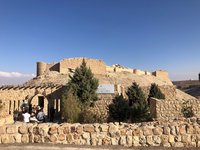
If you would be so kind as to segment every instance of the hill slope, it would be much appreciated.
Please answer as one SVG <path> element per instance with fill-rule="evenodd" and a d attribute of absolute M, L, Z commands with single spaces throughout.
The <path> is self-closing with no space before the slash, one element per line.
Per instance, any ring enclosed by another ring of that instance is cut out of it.
<path fill-rule="evenodd" d="M 162 81 L 161 79 L 154 76 L 144 75 L 137 75 L 132 73 L 126 72 L 121 72 L 111 73 L 109 72 L 105 75 L 95 75 L 95 77 L 99 80 L 99 84 L 120 84 L 125 87 L 130 86 L 134 81 L 138 83 L 141 86 L 149 86 L 153 83 L 155 83 L 159 85 L 159 86 L 168 85 L 173 85 L 171 81 Z M 47 85 L 49 84 L 53 84 L 66 85 L 69 79 L 69 75 L 65 74 L 61 74 L 57 72 L 50 72 L 50 73 L 43 75 L 37 77 L 25 83 L 25 85 L 33 85 L 37 86 L 45 84 Z"/>
<path fill-rule="evenodd" d="M 197 80 L 187 80 L 185 81 L 174 81 L 173 84 L 176 85 L 177 88 L 197 98 L 200 98 L 200 82 Z"/>

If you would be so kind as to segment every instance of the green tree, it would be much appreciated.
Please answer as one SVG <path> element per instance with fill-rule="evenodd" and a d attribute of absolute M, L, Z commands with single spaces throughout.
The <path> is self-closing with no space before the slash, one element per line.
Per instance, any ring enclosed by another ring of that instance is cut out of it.
<path fill-rule="evenodd" d="M 122 95 L 119 96 L 118 94 L 113 100 L 113 104 L 112 102 L 109 106 L 109 116 L 110 120 L 115 121 L 115 120 L 119 122 L 126 121 L 128 120 L 129 116 L 129 106 L 127 102 L 123 97 Z"/>
<path fill-rule="evenodd" d="M 126 93 L 128 97 L 129 101 L 129 106 L 131 106 L 135 103 L 136 103 L 141 100 L 144 100 L 145 98 L 145 96 L 142 90 L 136 82 L 132 82 L 134 83 L 129 87 L 128 88 Z"/>
<path fill-rule="evenodd" d="M 81 105 L 79 101 L 77 96 L 73 94 L 75 93 L 74 92 L 72 88 L 69 88 L 65 94 L 63 95 L 62 100 L 63 106 L 62 104 L 63 109 L 62 114 L 64 118 L 65 121 L 72 123 L 78 122 L 79 120 L 79 116 L 81 112 Z"/>
<path fill-rule="evenodd" d="M 128 97 L 130 109 L 130 111 L 131 117 L 130 115 L 131 121 L 146 121 L 144 120 L 148 119 L 149 115 L 149 109 L 147 101 L 144 94 L 142 90 L 136 82 L 133 82 L 133 83 L 128 89 L 126 93 Z"/>
<path fill-rule="evenodd" d="M 165 96 L 161 91 L 157 84 L 153 83 L 154 84 L 151 84 L 150 90 L 148 98 L 153 97 L 159 99 L 165 99 Z"/>
<path fill-rule="evenodd" d="M 70 79 L 68 86 L 72 88 L 73 88 L 75 95 L 77 95 L 78 99 L 85 105 L 90 105 L 92 102 L 97 100 L 97 96 L 96 91 L 98 87 L 98 81 L 94 76 L 90 68 L 89 69 L 86 65 L 84 58 L 80 67 L 76 68 L 73 76 L 70 76 L 71 81 Z"/>

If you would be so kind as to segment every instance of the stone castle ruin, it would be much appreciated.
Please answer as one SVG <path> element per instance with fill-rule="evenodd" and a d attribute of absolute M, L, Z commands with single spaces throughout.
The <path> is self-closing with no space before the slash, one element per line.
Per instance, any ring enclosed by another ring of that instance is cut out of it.
<path fill-rule="evenodd" d="M 105 120 L 108 116 L 108 106 L 116 94 L 121 94 L 125 95 L 126 88 L 132 84 L 132 82 L 137 82 L 143 89 L 147 97 L 149 88 L 152 83 L 158 84 L 162 91 L 166 96 L 166 100 L 158 100 L 152 99 L 150 104 L 152 117 L 159 120 L 168 120 L 175 119 L 182 116 L 181 111 L 181 104 L 186 101 L 190 101 L 193 107 L 195 115 L 200 116 L 200 105 L 199 100 L 177 89 L 172 83 L 168 76 L 168 72 L 159 70 L 154 72 L 141 71 L 137 69 L 133 69 L 127 68 L 117 64 L 112 66 L 107 66 L 103 61 L 94 59 L 83 58 L 68 58 L 70 59 L 65 59 L 57 63 L 51 63 L 37 62 L 37 76 L 26 83 L 22 85 L 18 86 L 4 86 L 0 87 L 0 99 L 3 103 L 3 110 L 0 114 L 0 124 L 8 123 L 13 121 L 13 113 L 20 110 L 20 106 L 25 98 L 31 106 L 38 105 L 44 108 L 44 111 L 47 116 L 50 117 L 50 110 L 53 109 L 55 110 L 55 118 L 61 118 L 62 93 L 65 92 L 66 84 L 69 80 L 68 76 L 73 73 L 76 68 L 79 67 L 83 60 L 85 59 L 87 66 L 90 67 L 96 78 L 98 78 L 100 85 L 114 85 L 114 92 L 110 93 L 98 93 L 99 100 L 95 104 L 93 108 L 92 108 L 95 113 L 102 116 Z"/>
<path fill-rule="evenodd" d="M 85 58 L 70 58 L 68 59 L 64 59 L 61 61 L 57 63 L 50 63 L 50 64 L 43 62 L 37 62 L 37 76 L 40 76 L 48 73 L 52 71 L 54 71 L 58 72 L 62 74 L 69 74 L 75 70 L 76 68 L 80 66 L 83 60 L 83 59 L 85 60 L 88 67 L 90 67 L 90 68 L 94 74 L 101 75 L 106 75 L 108 72 L 113 73 L 122 72 L 126 72 L 131 73 L 137 75 L 145 75 L 154 76 L 162 80 L 167 82 L 171 82 L 168 76 L 168 72 L 166 71 L 161 70 L 153 72 L 143 71 L 142 71 L 138 69 L 132 69 L 124 67 L 118 64 L 110 66 L 108 66 L 101 60 L 91 59 Z"/>

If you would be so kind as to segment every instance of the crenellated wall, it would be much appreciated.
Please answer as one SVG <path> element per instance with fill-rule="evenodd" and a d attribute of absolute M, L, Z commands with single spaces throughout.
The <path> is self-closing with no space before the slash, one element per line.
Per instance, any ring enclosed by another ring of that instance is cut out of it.
<path fill-rule="evenodd" d="M 12 125 L 8 125 L 0 126 L 0 143 L 4 144 L 21 143 L 43 143 L 62 144 L 66 144 L 96 146 L 105 146 L 109 145 L 129 147 L 151 146 L 172 147 L 200 147 L 200 126 L 196 118 L 191 118 L 193 119 L 175 121 L 171 122 L 153 122 L 133 124 L 124 123 L 118 124 L 120 123 L 88 124 L 70 124 L 66 123 L 60 124 L 53 124 L 49 123 L 39 124 L 33 124 L 17 123 Z"/>

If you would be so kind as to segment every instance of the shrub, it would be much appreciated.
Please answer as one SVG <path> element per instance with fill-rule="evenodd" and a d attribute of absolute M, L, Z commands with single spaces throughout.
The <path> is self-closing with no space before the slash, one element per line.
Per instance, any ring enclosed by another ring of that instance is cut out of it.
<path fill-rule="evenodd" d="M 151 84 L 150 90 L 148 98 L 153 97 L 159 99 L 165 99 L 165 96 L 161 91 L 157 84 L 153 83 L 154 84 Z"/>
<path fill-rule="evenodd" d="M 68 89 L 68 90 L 63 96 L 63 103 L 62 107 L 63 105 L 62 114 L 63 116 L 65 121 L 72 123 L 78 122 L 79 120 L 79 116 L 81 112 L 81 105 L 76 95 L 74 95 L 74 93 L 72 89 Z"/>
<path fill-rule="evenodd" d="M 121 122 L 123 121 L 127 121 L 129 117 L 129 107 L 127 102 L 123 97 L 121 94 L 120 96 L 116 96 L 113 100 L 113 103 L 109 105 L 109 119 L 115 121 Z"/>
<path fill-rule="evenodd" d="M 194 115 L 192 108 L 192 107 L 189 103 L 189 101 L 187 101 L 183 103 L 182 110 L 181 111 L 184 117 L 187 118 L 195 116 Z"/>
<path fill-rule="evenodd" d="M 103 123 L 103 118 L 100 117 L 102 116 L 99 116 L 93 112 L 88 109 L 85 109 L 80 113 L 79 118 L 79 122 L 82 123 Z"/>
<path fill-rule="evenodd" d="M 132 122 L 139 121 L 144 121 L 148 119 L 149 119 L 149 109 L 147 101 L 145 98 L 145 96 L 142 90 L 136 82 L 134 82 L 128 89 L 126 93 L 128 97 L 130 109 L 130 118 Z"/>

